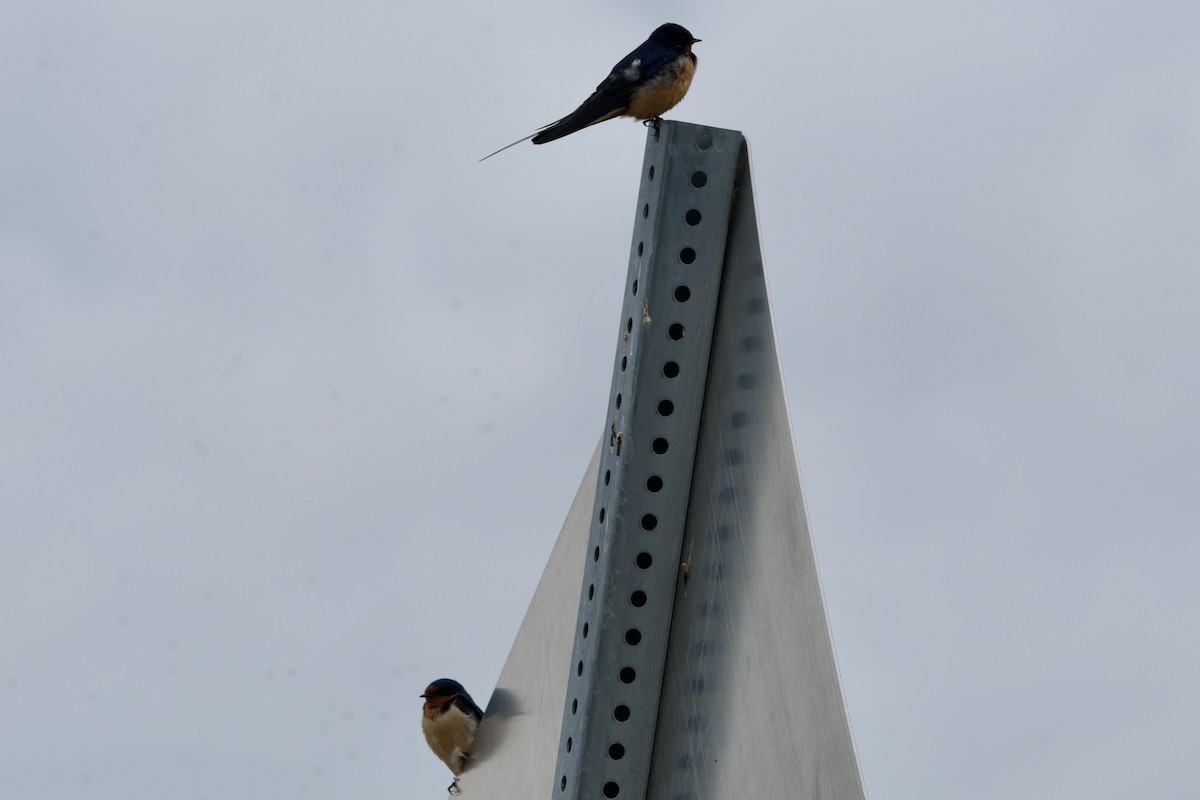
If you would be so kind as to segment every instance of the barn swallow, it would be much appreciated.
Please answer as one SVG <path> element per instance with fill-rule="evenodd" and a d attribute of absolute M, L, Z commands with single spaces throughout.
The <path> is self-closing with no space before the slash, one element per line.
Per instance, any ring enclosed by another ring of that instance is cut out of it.
<path fill-rule="evenodd" d="M 611 72 L 597 87 L 596 91 L 569 115 L 540 129 L 534 133 L 485 156 L 483 160 L 529 139 L 535 144 L 542 144 L 561 138 L 584 128 L 615 117 L 628 116 L 640 120 L 660 120 L 661 116 L 680 102 L 688 91 L 696 70 L 697 58 L 691 50 L 692 45 L 700 41 L 681 25 L 668 23 L 656 29 L 649 38 L 614 66 Z"/>
<path fill-rule="evenodd" d="M 426 739 L 433 752 L 448 766 L 456 777 L 462 773 L 465 760 L 469 757 L 476 730 L 483 716 L 482 712 L 461 684 L 456 681 L 444 678 L 432 682 L 420 696 L 425 699 L 423 712 L 422 727 Z"/>

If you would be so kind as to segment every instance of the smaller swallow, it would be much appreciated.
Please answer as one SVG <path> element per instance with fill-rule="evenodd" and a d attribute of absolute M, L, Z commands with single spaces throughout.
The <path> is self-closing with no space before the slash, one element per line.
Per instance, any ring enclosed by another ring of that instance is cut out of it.
<path fill-rule="evenodd" d="M 461 775 L 483 713 L 459 682 L 444 678 L 432 682 L 420 696 L 425 699 L 422 722 L 422 730 L 431 749 L 450 769 L 455 776 Z"/>
<path fill-rule="evenodd" d="M 680 102 L 688 91 L 696 70 L 697 58 L 691 51 L 692 45 L 700 41 L 685 28 L 675 23 L 667 23 L 656 29 L 648 39 L 614 66 L 610 74 L 597 87 L 596 91 L 569 115 L 544 127 L 538 131 L 485 156 L 483 160 L 529 139 L 535 144 L 542 144 L 561 138 L 584 128 L 615 117 L 628 116 L 640 120 L 659 120 L 661 116 Z"/>

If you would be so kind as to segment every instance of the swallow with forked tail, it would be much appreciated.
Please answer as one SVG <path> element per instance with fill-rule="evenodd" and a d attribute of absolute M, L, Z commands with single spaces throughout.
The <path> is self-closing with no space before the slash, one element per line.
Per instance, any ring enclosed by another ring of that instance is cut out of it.
<path fill-rule="evenodd" d="M 645 121 L 659 121 L 662 115 L 679 103 L 687 93 L 696 70 L 697 58 L 690 48 L 699 41 L 685 27 L 668 22 L 656 29 L 647 40 L 614 66 L 611 72 L 590 96 L 572 113 L 534 133 L 485 156 L 483 160 L 529 139 L 535 144 L 544 144 L 603 121 L 617 117 L 626 116 Z"/>

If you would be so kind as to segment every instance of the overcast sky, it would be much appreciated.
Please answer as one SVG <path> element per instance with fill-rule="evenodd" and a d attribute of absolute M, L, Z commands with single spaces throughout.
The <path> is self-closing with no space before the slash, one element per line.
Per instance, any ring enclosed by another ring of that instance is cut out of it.
<path fill-rule="evenodd" d="M 520 145 L 482 164 L 477 158 L 567 113 L 656 25 L 675 20 L 702 39 L 694 88 L 671 118 L 744 131 L 750 145 L 766 264 L 807 507 L 867 793 L 877 798 L 1199 797 L 1200 412 L 1200 6 L 1193 2 L 670 3 L 508 3 L 48 2 L 9 4 L 0 36 L 0 793 L 23 800 L 442 798 L 448 775 L 420 737 L 418 694 L 433 677 L 456 676 L 485 705 L 603 424 L 645 133 L 630 121 L 613 121 L 543 147 Z"/>

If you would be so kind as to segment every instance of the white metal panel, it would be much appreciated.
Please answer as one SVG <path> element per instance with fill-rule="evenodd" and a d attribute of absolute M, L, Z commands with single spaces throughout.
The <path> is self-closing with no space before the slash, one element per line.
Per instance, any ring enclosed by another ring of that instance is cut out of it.
<path fill-rule="evenodd" d="M 487 707 L 472 749 L 472 757 L 458 784 L 462 800 L 485 798 L 492 800 L 514 800 L 547 796 L 553 783 L 561 723 L 577 616 L 577 600 L 583 573 L 583 559 L 589 533 L 601 450 L 599 446 L 588 466 Z"/>

